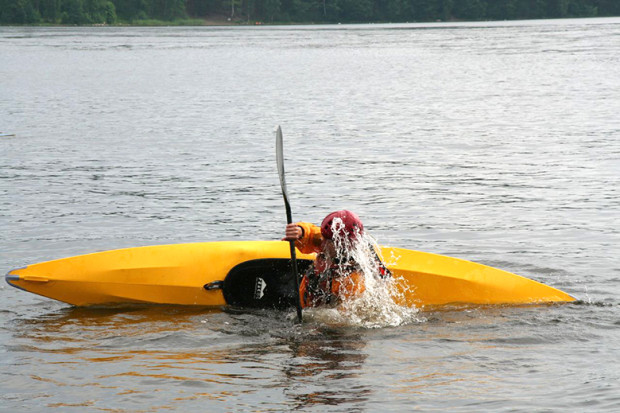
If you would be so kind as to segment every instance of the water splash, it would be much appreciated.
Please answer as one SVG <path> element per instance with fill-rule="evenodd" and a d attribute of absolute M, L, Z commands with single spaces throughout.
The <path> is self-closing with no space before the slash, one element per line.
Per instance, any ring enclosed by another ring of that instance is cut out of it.
<path fill-rule="evenodd" d="M 386 276 L 381 273 L 381 262 L 385 263 L 375 239 L 366 233 L 355 227 L 354 232 L 347 237 L 343 221 L 336 217 L 332 224 L 333 240 L 338 272 L 345 273 L 351 270 L 351 262 L 355 263 L 356 271 L 360 272 L 363 276 L 365 288 L 361 294 L 340 301 L 336 307 L 319 307 L 305 310 L 311 320 L 325 323 L 352 327 L 373 328 L 393 327 L 413 323 L 425 322 L 424 318 L 420 317 L 418 308 L 396 304 L 405 301 L 401 296 L 403 292 L 397 288 L 395 280 L 390 276 Z M 341 290 L 350 287 L 344 282 L 340 286 Z M 341 296 L 347 296 L 342 290 Z"/>

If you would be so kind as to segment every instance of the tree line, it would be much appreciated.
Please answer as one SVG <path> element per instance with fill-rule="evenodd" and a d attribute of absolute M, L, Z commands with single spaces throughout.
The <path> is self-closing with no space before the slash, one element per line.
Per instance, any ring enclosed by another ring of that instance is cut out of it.
<path fill-rule="evenodd" d="M 620 16 L 620 0 L 0 0 L 0 24 L 67 24 L 72 25 L 95 24 L 147 24 L 151 22 L 170 22 L 178 24 L 200 24 L 207 20 L 212 20 L 237 23 L 340 23 L 365 22 L 414 22 L 464 20 L 504 20 L 550 18 L 611 16 Z"/>

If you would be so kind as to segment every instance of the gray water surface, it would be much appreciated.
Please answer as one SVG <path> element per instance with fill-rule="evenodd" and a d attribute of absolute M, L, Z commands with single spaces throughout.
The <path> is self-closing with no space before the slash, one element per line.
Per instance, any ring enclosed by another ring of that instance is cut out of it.
<path fill-rule="evenodd" d="M 316 222 L 333 209 L 356 210 L 379 243 L 459 257 L 498 267 L 564 290 L 580 301 L 567 305 L 420 311 L 415 319 L 397 327 L 367 328 L 310 314 L 304 325 L 293 324 L 294 313 L 169 308 L 77 309 L 3 285 L 0 289 L 0 410 L 41 412 L 280 411 L 618 411 L 620 407 L 620 210 L 620 18 L 486 23 L 232 28 L 0 28 L 0 132 L 16 136 L 0 137 L 0 268 L 7 270 L 45 260 L 115 248 L 182 242 L 281 238 L 285 219 L 275 162 L 274 129 L 283 125 L 287 178 L 294 219 Z"/>

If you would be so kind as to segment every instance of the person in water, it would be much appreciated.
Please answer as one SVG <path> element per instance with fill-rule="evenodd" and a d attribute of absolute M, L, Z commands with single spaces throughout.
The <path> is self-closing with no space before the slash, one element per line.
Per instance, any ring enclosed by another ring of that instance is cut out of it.
<path fill-rule="evenodd" d="M 360 265 L 355 259 L 354 252 L 364 246 L 364 227 L 359 217 L 353 212 L 346 210 L 339 210 L 331 213 L 324 218 L 320 227 L 306 222 L 291 223 L 286 226 L 284 241 L 295 241 L 296 248 L 301 252 L 306 254 L 317 253 L 314 264 L 302 278 L 300 284 L 300 297 L 302 307 L 314 307 L 323 305 L 336 304 L 342 300 L 358 296 L 365 291 L 365 285 L 364 274 Z M 373 252 L 373 260 L 377 267 L 378 274 L 382 277 L 388 276 L 389 272 L 370 247 Z"/>

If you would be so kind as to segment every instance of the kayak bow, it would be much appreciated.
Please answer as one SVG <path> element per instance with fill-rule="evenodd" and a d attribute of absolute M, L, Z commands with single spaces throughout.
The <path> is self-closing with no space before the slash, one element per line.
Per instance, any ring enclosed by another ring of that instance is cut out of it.
<path fill-rule="evenodd" d="M 77 306 L 134 304 L 139 303 L 196 306 L 213 306 L 234 305 L 250 307 L 295 307 L 296 287 L 292 278 L 289 243 L 280 241 L 229 241 L 138 247 L 93 253 L 35 264 L 8 272 L 5 279 L 11 286 Z M 399 293 L 396 298 L 403 305 L 420 307 L 459 304 L 473 304 L 477 305 L 542 303 L 575 301 L 573 297 L 559 290 L 526 278 L 502 270 L 460 259 L 423 252 L 391 247 L 379 247 L 393 276 Z M 298 254 L 298 264 L 302 273 L 312 263 L 313 255 Z"/>

